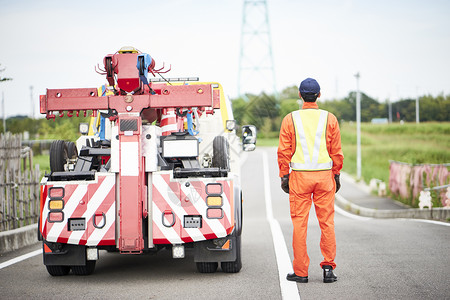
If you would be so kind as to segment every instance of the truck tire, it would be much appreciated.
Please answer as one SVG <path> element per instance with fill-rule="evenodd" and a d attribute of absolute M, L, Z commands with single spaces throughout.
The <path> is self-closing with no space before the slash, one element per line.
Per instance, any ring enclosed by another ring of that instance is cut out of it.
<path fill-rule="evenodd" d="M 38 241 L 43 241 L 43 237 L 41 232 L 40 229 L 39 224 L 41 223 L 40 220 L 40 215 L 38 218 L 38 223 L 37 221 L 38 226 L 37 231 L 37 237 Z"/>
<path fill-rule="evenodd" d="M 67 147 L 68 151 L 68 158 L 71 159 L 76 159 L 78 156 L 78 151 L 75 143 L 73 142 L 66 142 Z"/>
<path fill-rule="evenodd" d="M 218 267 L 218 262 L 198 262 L 196 263 L 197 269 L 200 273 L 215 273 Z"/>
<path fill-rule="evenodd" d="M 72 266 L 72 272 L 76 275 L 80 275 L 84 276 L 86 275 L 90 275 L 94 272 L 95 268 L 96 262 L 95 260 L 88 260 L 87 262 L 86 260 L 86 265 L 82 266 Z"/>
<path fill-rule="evenodd" d="M 46 265 L 47 270 L 50 275 L 53 276 L 63 276 L 67 275 L 70 271 L 70 266 L 52 265 Z"/>
<path fill-rule="evenodd" d="M 223 272 L 228 273 L 237 273 L 241 270 L 242 266 L 241 255 L 241 236 L 239 235 L 240 236 L 236 236 L 236 246 L 235 244 L 236 250 L 236 259 L 235 261 L 227 262 L 221 262 L 221 267 Z"/>
<path fill-rule="evenodd" d="M 60 172 L 65 171 L 64 167 L 67 162 L 69 156 L 68 155 L 68 148 L 66 143 L 62 140 L 56 140 L 51 143 L 50 150 L 50 166 L 51 172 Z"/>
<path fill-rule="evenodd" d="M 213 141 L 213 148 L 212 167 L 217 167 L 222 169 L 229 170 L 230 166 L 229 165 L 229 147 L 227 139 L 223 136 L 216 136 Z"/>

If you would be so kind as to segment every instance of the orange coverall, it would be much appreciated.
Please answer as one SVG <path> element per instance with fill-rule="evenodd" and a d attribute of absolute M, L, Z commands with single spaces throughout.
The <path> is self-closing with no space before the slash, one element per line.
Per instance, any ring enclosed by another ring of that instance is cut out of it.
<path fill-rule="evenodd" d="M 336 254 L 336 246 L 334 224 L 334 200 L 336 185 L 334 178 L 334 174 L 340 174 L 343 164 L 344 157 L 341 147 L 341 142 L 339 125 L 337 119 L 333 114 L 329 113 L 327 122 L 326 133 L 326 145 L 328 153 L 333 163 L 332 170 L 314 171 L 292 171 L 289 176 L 289 197 L 291 218 L 294 226 L 293 237 L 293 248 L 294 256 L 293 267 L 294 271 L 297 276 L 308 276 L 309 259 L 306 242 L 309 213 L 313 199 L 317 216 L 322 233 L 321 235 L 320 246 L 324 259 L 319 266 L 330 265 L 335 269 L 336 265 L 334 261 Z M 278 153 L 279 176 L 282 177 L 290 173 L 290 168 L 289 164 L 296 149 L 296 136 L 293 122 L 292 115 L 288 114 L 283 120 L 280 131 Z M 304 102 L 302 109 L 318 109 L 317 102 Z"/>

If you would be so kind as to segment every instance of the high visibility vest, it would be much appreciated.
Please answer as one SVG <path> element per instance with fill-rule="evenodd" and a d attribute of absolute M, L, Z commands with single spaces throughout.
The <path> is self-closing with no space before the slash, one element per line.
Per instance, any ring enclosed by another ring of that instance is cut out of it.
<path fill-rule="evenodd" d="M 320 109 L 306 109 L 292 112 L 293 123 L 295 128 L 296 142 L 296 149 L 291 159 L 290 166 L 294 171 L 308 171 L 331 170 L 333 163 L 328 153 L 326 145 L 326 131 L 328 115 L 328 112 Z"/>

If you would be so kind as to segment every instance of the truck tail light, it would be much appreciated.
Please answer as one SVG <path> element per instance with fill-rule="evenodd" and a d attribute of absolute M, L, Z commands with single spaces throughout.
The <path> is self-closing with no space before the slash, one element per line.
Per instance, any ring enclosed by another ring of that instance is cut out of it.
<path fill-rule="evenodd" d="M 64 219 L 64 213 L 61 211 L 58 211 L 54 212 L 49 212 L 48 217 L 48 222 L 53 223 L 58 222 L 62 222 Z"/>
<path fill-rule="evenodd" d="M 62 200 L 50 200 L 49 203 L 49 209 L 52 210 L 62 210 L 64 206 L 64 201 Z"/>
<path fill-rule="evenodd" d="M 221 207 L 222 205 L 222 197 L 220 196 L 207 196 L 207 203 L 208 207 Z"/>
<path fill-rule="evenodd" d="M 218 183 L 210 183 L 206 185 L 206 192 L 208 195 L 212 195 L 213 194 L 218 195 L 222 194 L 222 184 Z"/>
<path fill-rule="evenodd" d="M 49 190 L 49 197 L 52 199 L 60 199 L 64 198 L 64 188 L 62 187 L 50 187 Z"/>
<path fill-rule="evenodd" d="M 207 211 L 207 218 L 212 219 L 219 219 L 223 218 L 223 212 L 222 208 L 208 208 Z"/>

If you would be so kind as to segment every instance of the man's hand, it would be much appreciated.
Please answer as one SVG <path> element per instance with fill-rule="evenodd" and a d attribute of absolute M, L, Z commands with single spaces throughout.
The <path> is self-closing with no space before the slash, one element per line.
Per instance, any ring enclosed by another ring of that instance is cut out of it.
<path fill-rule="evenodd" d="M 334 177 L 336 184 L 336 193 L 338 192 L 341 186 L 340 181 L 340 174 L 335 174 Z"/>
<path fill-rule="evenodd" d="M 281 187 L 284 192 L 289 194 L 289 174 L 282 176 L 281 179 Z"/>

